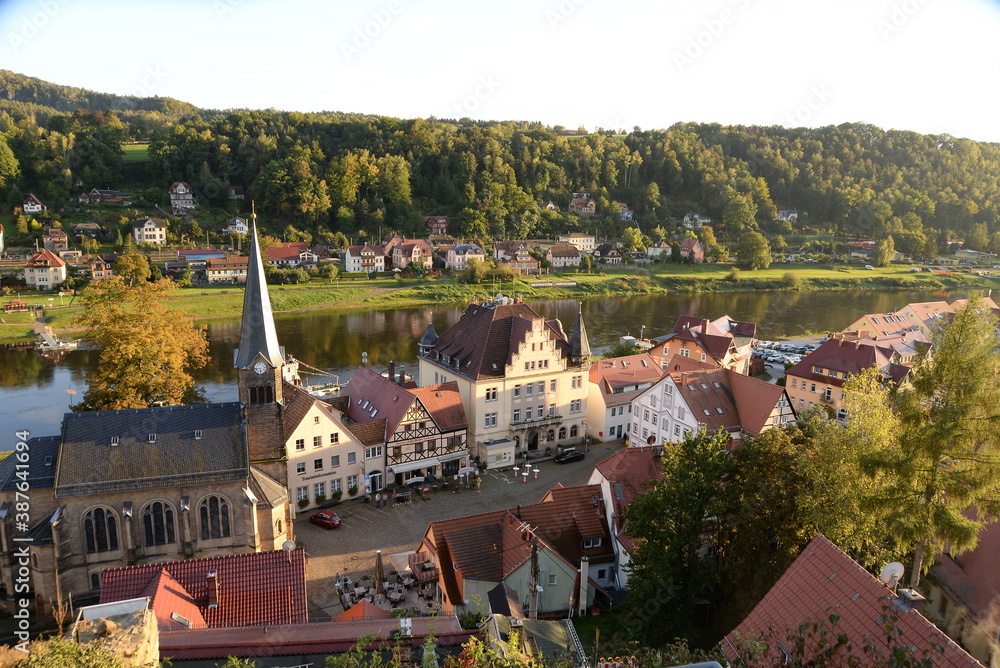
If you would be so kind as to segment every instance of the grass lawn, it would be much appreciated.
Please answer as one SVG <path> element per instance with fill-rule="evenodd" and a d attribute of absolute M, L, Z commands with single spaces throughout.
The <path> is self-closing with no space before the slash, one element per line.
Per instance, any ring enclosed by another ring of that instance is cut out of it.
<path fill-rule="evenodd" d="M 33 326 L 20 324 L 0 324 L 0 344 L 13 343 L 22 343 L 31 341 L 35 338 L 34 335 Z"/>
<path fill-rule="evenodd" d="M 18 324 L 33 323 L 36 319 L 34 312 L 20 312 L 4 313 L 0 312 L 0 320 L 7 324 Z"/>
<path fill-rule="evenodd" d="M 123 144 L 122 147 L 124 155 L 123 160 L 126 162 L 140 162 L 148 160 L 148 154 L 149 144 Z"/>
<path fill-rule="evenodd" d="M 599 644 L 598 648 L 600 656 L 607 656 L 606 651 L 600 648 L 614 649 L 617 644 L 618 648 L 631 637 L 629 629 L 619 621 L 615 614 L 602 614 L 597 616 L 575 617 L 573 621 L 577 634 L 589 657 L 594 657 L 595 640 L 599 629 Z"/>

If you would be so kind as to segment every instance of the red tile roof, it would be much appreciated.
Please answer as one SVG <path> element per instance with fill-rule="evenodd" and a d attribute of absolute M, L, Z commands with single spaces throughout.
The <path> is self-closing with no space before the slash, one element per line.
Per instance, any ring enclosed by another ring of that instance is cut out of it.
<path fill-rule="evenodd" d="M 619 519 L 617 540 L 629 552 L 634 551 L 635 539 L 626 532 L 625 511 L 636 497 L 651 490 L 656 482 L 665 478 L 661 461 L 662 447 L 641 446 L 624 448 L 599 463 L 594 467 L 609 483 L 613 510 Z"/>
<path fill-rule="evenodd" d="M 856 649 L 869 640 L 880 647 L 885 647 L 886 635 L 884 617 L 888 612 L 896 616 L 893 625 L 899 634 L 893 638 L 893 644 L 910 648 L 913 655 L 921 658 L 925 650 L 935 667 L 981 666 L 977 661 L 944 635 L 921 614 L 897 602 L 894 593 L 821 534 L 810 543 L 755 608 L 723 641 L 723 649 L 732 659 L 736 658 L 740 640 L 749 641 L 756 635 L 774 632 L 767 655 L 774 660 L 780 660 L 779 642 L 787 646 L 786 636 L 797 632 L 800 625 L 812 621 L 823 622 L 831 632 L 829 617 L 833 613 L 840 617 L 835 633 L 845 633 Z"/>
<path fill-rule="evenodd" d="M 345 611 L 333 620 L 337 622 L 382 619 L 387 619 L 391 618 L 390 613 L 369 602 L 365 599 L 362 600 Z"/>
<path fill-rule="evenodd" d="M 182 630 L 188 628 L 206 628 L 207 624 L 196 601 L 185 588 L 172 577 L 167 568 L 162 568 L 139 594 L 140 597 L 149 597 L 152 610 L 156 616 L 159 629 L 164 630 Z M 178 620 L 177 616 L 189 622 L 189 625 Z"/>
<path fill-rule="evenodd" d="M 66 262 L 49 250 L 40 250 L 29 258 L 27 262 L 24 266 L 27 268 L 57 268 L 66 265 Z"/>
<path fill-rule="evenodd" d="M 799 363 L 787 370 L 786 375 L 819 381 L 839 387 L 843 387 L 845 380 L 841 374 L 855 375 L 868 368 L 875 366 L 896 382 L 901 381 L 910 370 L 906 367 L 891 363 L 889 357 L 890 353 L 876 346 L 862 344 L 857 341 L 846 341 L 830 339 L 804 358 Z M 822 369 L 840 372 L 840 376 L 835 378 L 826 374 L 818 374 L 811 371 L 814 366 Z"/>
<path fill-rule="evenodd" d="M 278 551 L 237 554 L 109 569 L 104 571 L 101 592 L 101 604 L 155 594 L 151 606 L 161 623 L 161 630 L 169 630 L 173 626 L 164 626 L 162 620 L 170 618 L 170 612 L 185 610 L 194 615 L 190 607 L 195 605 L 201 616 L 201 623 L 210 628 L 269 624 L 304 623 L 309 619 L 306 594 L 304 549 L 299 548 L 289 553 Z M 209 607 L 207 573 L 213 569 L 217 571 L 219 587 L 219 605 L 214 608 Z M 199 623 L 197 618 L 188 618 L 193 625 Z"/>
<path fill-rule="evenodd" d="M 444 383 L 409 390 L 421 403 L 431 416 L 438 428 L 445 432 L 468 427 L 468 422 L 457 383 L 456 381 Z"/>
<path fill-rule="evenodd" d="M 947 592 L 967 609 L 974 620 L 981 625 L 991 624 L 995 633 L 997 626 L 996 612 L 1000 603 L 1000 571 L 997 567 L 997 555 L 1000 555 L 1000 522 L 991 522 L 980 531 L 978 545 L 972 550 L 957 556 L 946 554 L 940 555 L 938 563 L 933 569 L 934 574 L 942 581 L 942 585 Z"/>
<path fill-rule="evenodd" d="M 658 361 L 646 352 L 634 355 L 598 360 L 592 364 L 589 371 L 589 382 L 598 383 L 603 393 L 607 395 L 612 393 L 615 388 L 627 388 L 637 385 L 643 385 L 655 382 L 661 378 L 663 372 Z"/>

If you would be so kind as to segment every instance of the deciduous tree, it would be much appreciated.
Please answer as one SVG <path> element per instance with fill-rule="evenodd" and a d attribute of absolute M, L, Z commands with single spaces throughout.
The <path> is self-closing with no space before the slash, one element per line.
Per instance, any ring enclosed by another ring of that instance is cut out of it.
<path fill-rule="evenodd" d="M 751 270 L 768 268 L 771 263 L 771 254 L 770 247 L 765 237 L 758 232 L 750 230 L 743 234 L 737 246 L 737 257 L 739 261 Z"/>
<path fill-rule="evenodd" d="M 84 291 L 82 299 L 86 309 L 76 321 L 87 328 L 87 336 L 101 348 L 97 369 L 87 374 L 88 390 L 76 410 L 112 410 L 149 407 L 160 404 L 200 403 L 204 401 L 189 371 L 206 365 L 208 345 L 203 331 L 164 305 L 168 293 L 174 286 L 167 280 L 152 283 L 142 282 L 130 287 L 121 276 L 115 276 L 93 284 Z"/>

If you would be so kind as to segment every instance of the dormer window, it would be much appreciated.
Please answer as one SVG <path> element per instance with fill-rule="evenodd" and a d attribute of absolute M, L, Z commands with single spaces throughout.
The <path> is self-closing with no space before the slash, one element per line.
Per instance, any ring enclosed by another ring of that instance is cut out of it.
<path fill-rule="evenodd" d="M 110 445 L 113 446 L 118 446 L 119 442 L 119 437 L 117 436 L 112 436 L 110 439 Z"/>
<path fill-rule="evenodd" d="M 157 435 L 153 433 L 152 433 L 148 435 L 148 443 L 153 444 L 157 443 Z"/>
<path fill-rule="evenodd" d="M 201 430 L 195 430 L 194 435 L 194 439 L 198 440 L 202 439 L 203 435 L 203 431 Z"/>

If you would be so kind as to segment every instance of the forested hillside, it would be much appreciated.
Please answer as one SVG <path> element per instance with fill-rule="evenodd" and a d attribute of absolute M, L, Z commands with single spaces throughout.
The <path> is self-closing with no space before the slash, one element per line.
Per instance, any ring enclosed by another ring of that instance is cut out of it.
<path fill-rule="evenodd" d="M 824 230 L 882 239 L 891 232 L 897 249 L 915 255 L 932 255 L 943 241 L 958 237 L 974 248 L 1000 252 L 1000 145 L 941 135 L 924 135 L 854 123 L 815 129 L 679 124 L 667 129 L 573 133 L 535 123 L 396 118 L 355 114 L 201 110 L 169 98 L 124 98 L 56 85 L 0 70 L 0 188 L 11 206 L 28 190 L 55 204 L 91 187 L 163 192 L 175 180 L 189 181 L 203 206 L 234 207 L 227 199 L 229 185 L 240 185 L 272 219 L 310 231 L 341 231 L 353 238 L 377 235 L 378 229 L 418 234 L 424 214 L 451 215 L 458 235 L 484 239 L 525 238 L 584 228 L 610 238 L 622 234 L 616 202 L 629 204 L 643 233 L 652 236 L 688 211 L 695 210 L 714 218 L 718 240 L 731 243 L 749 228 L 771 235 Z M 564 212 L 573 191 L 589 191 L 596 199 L 598 216 L 584 220 Z M 136 170 L 124 162 L 121 141 L 149 139 L 148 162 Z M 795 208 L 799 213 L 797 223 L 777 222 L 777 210 Z M 543 210 L 538 204 L 552 200 L 562 212 Z"/>

